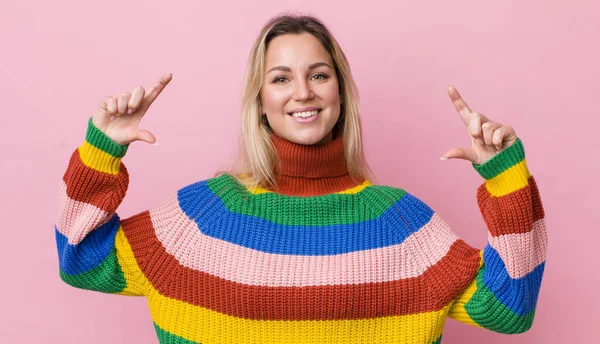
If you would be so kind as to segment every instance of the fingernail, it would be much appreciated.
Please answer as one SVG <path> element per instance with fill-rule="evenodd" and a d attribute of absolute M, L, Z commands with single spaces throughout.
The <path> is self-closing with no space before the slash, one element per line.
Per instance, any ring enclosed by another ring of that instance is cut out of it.
<path fill-rule="evenodd" d="M 484 144 L 484 140 L 480 138 L 477 138 L 476 141 L 481 144 Z"/>
<path fill-rule="evenodd" d="M 155 143 L 152 143 L 152 145 L 157 146 L 159 145 L 157 140 L 156 142 L 155 140 Z"/>
<path fill-rule="evenodd" d="M 134 113 L 133 112 L 133 110 L 132 109 L 128 109 L 127 113 L 130 114 Z"/>
<path fill-rule="evenodd" d="M 446 157 L 440 157 L 440 160 L 448 160 L 448 158 Z"/>

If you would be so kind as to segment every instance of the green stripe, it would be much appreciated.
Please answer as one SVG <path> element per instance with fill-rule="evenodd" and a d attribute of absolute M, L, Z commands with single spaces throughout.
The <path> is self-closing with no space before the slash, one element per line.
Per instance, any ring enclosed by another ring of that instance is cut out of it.
<path fill-rule="evenodd" d="M 88 122 L 88 127 L 86 135 L 86 141 L 95 147 L 117 158 L 122 158 L 125 154 L 128 148 L 129 144 L 125 145 L 121 145 L 115 142 L 111 139 L 94 125 L 92 121 L 92 117 L 91 116 Z"/>
<path fill-rule="evenodd" d="M 127 287 L 125 278 L 121 268 L 117 261 L 116 252 L 114 248 L 104 261 L 97 267 L 87 272 L 75 275 L 69 275 L 60 270 L 60 276 L 63 281 L 72 286 L 83 289 L 98 291 L 106 293 L 117 293 L 122 291 Z"/>
<path fill-rule="evenodd" d="M 482 165 L 472 164 L 473 166 L 480 175 L 487 180 L 491 179 L 525 159 L 524 147 L 520 138 L 518 138 L 516 142 L 493 157 Z"/>
<path fill-rule="evenodd" d="M 179 344 L 197 344 L 197 342 L 194 342 L 173 334 L 160 328 L 155 322 L 154 326 L 160 343 Z M 432 342 L 432 344 L 440 344 L 442 339 L 441 335 L 436 341 Z"/>
<path fill-rule="evenodd" d="M 356 194 L 332 194 L 310 197 L 293 197 L 270 192 L 255 195 L 248 191 L 234 177 L 224 174 L 218 177 L 207 180 L 207 185 L 213 193 L 218 195 L 229 211 L 240 214 L 257 217 L 282 225 L 293 225 L 316 226 L 356 223 L 376 219 L 407 193 L 401 189 L 378 185 L 371 185 Z"/>
<path fill-rule="evenodd" d="M 524 332 L 531 328 L 534 319 L 535 309 L 525 316 L 519 316 L 513 312 L 499 301 L 496 297 L 485 285 L 482 279 L 485 268 L 481 268 L 476 277 L 477 290 L 471 298 L 465 305 L 465 309 L 471 318 L 480 325 L 488 329 L 501 333 L 512 334 Z"/>
<path fill-rule="evenodd" d="M 173 334 L 160 328 L 155 322 L 154 326 L 160 343 L 179 344 L 194 344 L 198 343 L 185 339 L 182 337 Z"/>

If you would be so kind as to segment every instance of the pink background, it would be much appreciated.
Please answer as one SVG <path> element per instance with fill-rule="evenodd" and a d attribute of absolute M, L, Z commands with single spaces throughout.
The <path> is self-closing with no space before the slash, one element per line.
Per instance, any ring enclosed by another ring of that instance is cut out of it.
<path fill-rule="evenodd" d="M 448 320 L 443 343 L 599 343 L 600 282 L 597 276 L 598 197 L 600 167 L 598 130 L 600 126 L 599 3 L 590 1 L 463 1 L 370 1 L 353 4 L 346 1 L 211 1 L 209 6 L 197 1 L 111 1 L 89 3 L 78 1 L 3 1 L 0 7 L 0 102 L 2 117 L 0 124 L 3 242 L 0 252 L 2 309 L 0 313 L 0 343 L 157 343 L 145 300 L 83 291 L 68 286 L 59 280 L 53 225 L 59 183 L 73 150 L 83 141 L 87 122 L 102 97 L 132 90 L 137 84 L 149 88 L 162 72 L 174 72 L 174 79 L 144 119 L 143 127 L 154 132 L 160 143 L 158 147 L 135 142 L 124 161 L 131 174 L 130 190 L 118 213 L 124 218 L 156 205 L 173 190 L 209 177 L 233 155 L 237 141 L 242 78 L 248 51 L 264 21 L 285 9 L 308 11 L 321 17 L 334 33 L 348 57 L 361 93 L 366 153 L 381 183 L 405 188 L 427 202 L 471 245 L 484 247 L 487 233 L 475 202 L 475 190 L 482 180 L 466 161 L 437 159 L 448 149 L 469 144 L 469 138 L 445 91 L 448 82 L 456 86 L 472 109 L 500 122 L 512 125 L 525 144 L 530 169 L 538 181 L 547 215 L 549 234 L 549 254 L 534 325 L 528 333 L 509 337 Z"/>

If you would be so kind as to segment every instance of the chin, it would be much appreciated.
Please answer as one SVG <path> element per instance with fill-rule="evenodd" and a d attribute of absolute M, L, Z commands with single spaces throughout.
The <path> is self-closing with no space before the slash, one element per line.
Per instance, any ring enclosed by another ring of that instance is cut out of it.
<path fill-rule="evenodd" d="M 289 141 L 299 144 L 306 145 L 313 145 L 318 144 L 324 139 L 328 136 L 325 134 L 320 133 L 318 134 L 296 135 L 291 135 L 290 134 L 291 138 Z"/>

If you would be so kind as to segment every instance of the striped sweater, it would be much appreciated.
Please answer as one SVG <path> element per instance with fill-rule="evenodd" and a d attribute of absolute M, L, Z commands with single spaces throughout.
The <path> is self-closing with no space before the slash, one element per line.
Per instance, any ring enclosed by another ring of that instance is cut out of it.
<path fill-rule="evenodd" d="M 473 165 L 485 181 L 477 190 L 477 200 L 488 230 L 488 243 L 483 250 L 475 249 L 457 237 L 444 220 L 427 205 L 403 189 L 350 179 L 344 159 L 343 140 L 339 137 L 323 146 L 301 146 L 271 135 L 282 165 L 277 174 L 280 188 L 276 190 L 245 187 L 227 173 L 183 187 L 154 208 L 122 220 L 115 212 L 125 195 L 128 184 L 128 173 L 121 160 L 129 147 L 116 144 L 96 128 L 89 119 L 85 142 L 73 153 L 61 184 L 55 228 L 61 280 L 75 287 L 115 294 L 146 296 L 159 343 L 440 343 L 446 317 L 502 333 L 518 333 L 528 330 L 532 324 L 545 263 L 547 241 L 544 213 L 535 181 L 527 170 L 523 146 L 520 140 L 483 165 Z"/>

